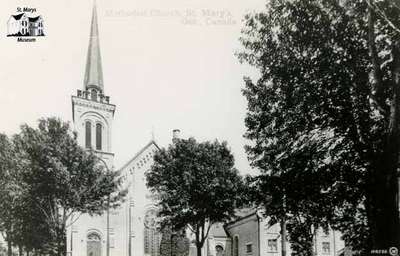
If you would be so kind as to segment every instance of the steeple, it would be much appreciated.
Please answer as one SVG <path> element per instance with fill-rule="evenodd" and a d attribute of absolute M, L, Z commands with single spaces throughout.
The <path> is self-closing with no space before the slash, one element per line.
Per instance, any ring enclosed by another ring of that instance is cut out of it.
<path fill-rule="evenodd" d="M 100 90 L 100 92 L 104 94 L 103 79 L 101 57 L 99 39 L 98 28 L 97 15 L 96 4 L 96 0 L 94 0 L 93 5 L 92 17 L 90 34 L 86 66 L 84 81 L 84 91 L 93 88 Z"/>

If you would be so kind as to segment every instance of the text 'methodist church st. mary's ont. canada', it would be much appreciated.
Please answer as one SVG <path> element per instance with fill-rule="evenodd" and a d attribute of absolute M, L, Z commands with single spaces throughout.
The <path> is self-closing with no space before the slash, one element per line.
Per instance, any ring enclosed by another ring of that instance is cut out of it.
<path fill-rule="evenodd" d="M 67 249 L 68 255 L 77 256 L 138 256 L 156 256 L 160 255 L 161 234 L 156 229 L 155 222 L 157 211 L 154 198 L 146 186 L 145 172 L 150 169 L 153 162 L 153 155 L 160 147 L 152 140 L 119 169 L 124 180 L 123 188 L 128 190 L 126 201 L 117 209 L 110 210 L 101 216 L 76 215 L 70 220 L 75 222 L 67 228 Z M 83 147 L 93 149 L 108 170 L 115 170 L 113 161 L 114 155 L 112 151 L 112 129 L 114 114 L 116 107 L 105 93 L 103 79 L 96 5 L 94 2 L 93 7 L 88 52 L 84 80 L 84 88 L 72 97 L 72 111 L 74 127 L 78 135 L 78 142 Z M 244 256 L 281 255 L 281 242 L 279 225 L 269 226 L 266 220 L 258 210 L 251 209 L 242 212 L 237 220 L 227 224 L 221 223 L 213 225 L 208 239 L 203 248 L 203 255 L 208 256 L 218 255 L 233 256 Z M 322 233 L 315 238 L 315 247 L 316 255 L 336 256 L 338 251 L 343 247 L 343 243 L 335 232 Z M 189 256 L 196 256 L 195 244 L 190 243 Z M 189 232 L 188 237 L 191 242 L 193 238 Z M 175 131 L 174 136 L 179 136 L 179 131 Z"/>

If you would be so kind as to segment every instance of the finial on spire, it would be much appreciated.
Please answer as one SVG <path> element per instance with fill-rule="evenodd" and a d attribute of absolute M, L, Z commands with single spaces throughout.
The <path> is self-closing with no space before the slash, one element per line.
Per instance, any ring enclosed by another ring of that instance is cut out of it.
<path fill-rule="evenodd" d="M 103 94 L 104 92 L 102 67 L 101 58 L 98 29 L 97 14 L 96 0 L 94 0 L 93 3 L 92 19 L 91 24 L 89 43 L 88 49 L 86 66 L 84 82 L 84 91 L 90 88 L 94 88 L 99 89 Z"/>

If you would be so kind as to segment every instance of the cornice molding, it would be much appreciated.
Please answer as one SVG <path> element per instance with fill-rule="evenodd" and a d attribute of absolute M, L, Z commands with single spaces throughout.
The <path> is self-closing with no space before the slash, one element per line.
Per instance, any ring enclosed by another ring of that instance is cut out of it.
<path fill-rule="evenodd" d="M 75 105 L 89 108 L 99 110 L 110 112 L 114 114 L 116 106 L 112 104 L 103 103 L 99 102 L 93 101 L 75 96 L 72 96 L 72 100 Z"/>

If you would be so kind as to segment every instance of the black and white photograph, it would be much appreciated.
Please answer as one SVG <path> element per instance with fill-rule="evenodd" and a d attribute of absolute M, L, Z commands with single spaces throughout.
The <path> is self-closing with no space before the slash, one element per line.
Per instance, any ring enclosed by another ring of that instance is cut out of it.
<path fill-rule="evenodd" d="M 384 256 L 399 256 L 400 242 L 400 0 L 82 0 L 2 0 L 0 4 L 0 256 Z"/>

